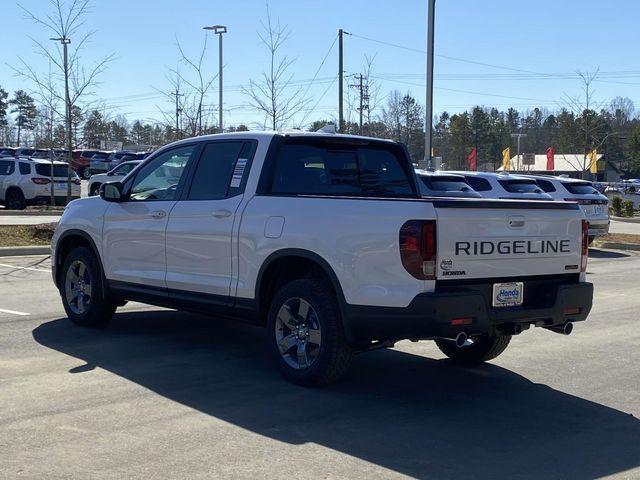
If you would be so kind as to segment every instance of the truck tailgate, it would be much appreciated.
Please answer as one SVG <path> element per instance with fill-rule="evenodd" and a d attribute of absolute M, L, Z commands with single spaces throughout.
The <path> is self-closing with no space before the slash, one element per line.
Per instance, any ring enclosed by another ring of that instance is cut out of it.
<path fill-rule="evenodd" d="M 471 200 L 435 200 L 437 219 L 437 279 L 442 280 L 519 277 L 543 275 L 572 274 L 580 272 L 583 215 L 577 204 L 558 202 Z"/>

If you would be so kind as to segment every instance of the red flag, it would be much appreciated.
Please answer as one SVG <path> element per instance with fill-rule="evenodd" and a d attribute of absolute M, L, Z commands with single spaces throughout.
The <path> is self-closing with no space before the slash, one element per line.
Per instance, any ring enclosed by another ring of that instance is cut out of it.
<path fill-rule="evenodd" d="M 470 152 L 467 156 L 467 160 L 469 164 L 469 167 L 470 171 L 476 171 L 477 169 L 477 150 L 476 148 L 472 148 Z"/>
<path fill-rule="evenodd" d="M 555 161 L 554 163 L 555 157 L 555 151 L 553 147 L 549 147 L 546 152 L 547 158 L 547 163 L 546 170 L 549 171 L 554 171 L 555 169 Z"/>

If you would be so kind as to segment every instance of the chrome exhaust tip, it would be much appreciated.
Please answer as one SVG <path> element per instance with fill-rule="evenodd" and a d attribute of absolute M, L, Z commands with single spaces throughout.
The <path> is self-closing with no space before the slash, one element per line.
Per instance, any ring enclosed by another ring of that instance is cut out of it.
<path fill-rule="evenodd" d="M 461 332 L 456 336 L 455 341 L 455 343 L 458 348 L 464 347 L 468 339 L 468 336 L 466 332 Z"/>

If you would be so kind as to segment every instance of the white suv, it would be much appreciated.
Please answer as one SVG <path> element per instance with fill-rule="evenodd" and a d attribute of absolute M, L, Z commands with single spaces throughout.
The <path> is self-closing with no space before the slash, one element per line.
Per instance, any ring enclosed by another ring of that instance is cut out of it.
<path fill-rule="evenodd" d="M 589 223 L 589 238 L 591 242 L 595 237 L 608 235 L 609 231 L 610 220 L 608 210 L 608 201 L 607 197 L 596 190 L 591 182 L 583 180 L 566 177 L 560 177 L 537 175 L 527 175 L 527 177 L 535 180 L 540 187 L 556 201 L 574 201 L 578 203 L 586 218 Z"/>
<path fill-rule="evenodd" d="M 470 186 L 484 198 L 497 199 L 524 200 L 552 200 L 552 197 L 544 192 L 536 182 L 535 180 L 521 175 L 513 175 L 506 173 L 480 172 L 448 172 L 463 175 Z"/>
<path fill-rule="evenodd" d="M 132 161 L 124 162 L 120 164 L 107 173 L 103 174 L 91 175 L 88 188 L 89 196 L 93 196 L 98 195 L 100 187 L 103 183 L 109 182 L 120 181 L 138 165 L 143 161 L 141 159 L 136 161 Z"/>
<path fill-rule="evenodd" d="M 0 203 L 8 209 L 21 210 L 27 206 L 42 203 L 49 203 L 51 198 L 51 184 L 52 162 L 45 160 L 22 158 L 6 158 L 0 158 Z M 62 162 L 53 162 L 54 195 L 56 204 L 62 204 L 66 201 L 67 189 L 67 164 Z M 73 171 L 72 190 L 72 199 L 80 198 L 80 179 Z"/>

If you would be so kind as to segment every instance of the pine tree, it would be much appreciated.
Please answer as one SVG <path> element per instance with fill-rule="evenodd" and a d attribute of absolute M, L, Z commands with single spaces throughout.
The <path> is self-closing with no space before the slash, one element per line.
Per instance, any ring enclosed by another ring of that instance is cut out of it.
<path fill-rule="evenodd" d="M 17 142 L 20 146 L 21 138 L 21 132 L 24 130 L 30 131 L 34 129 L 36 125 L 37 115 L 37 109 L 33 98 L 24 91 L 23 90 L 19 90 L 14 93 L 14 97 L 8 103 L 13 106 L 10 113 L 16 113 L 17 137 Z"/>

